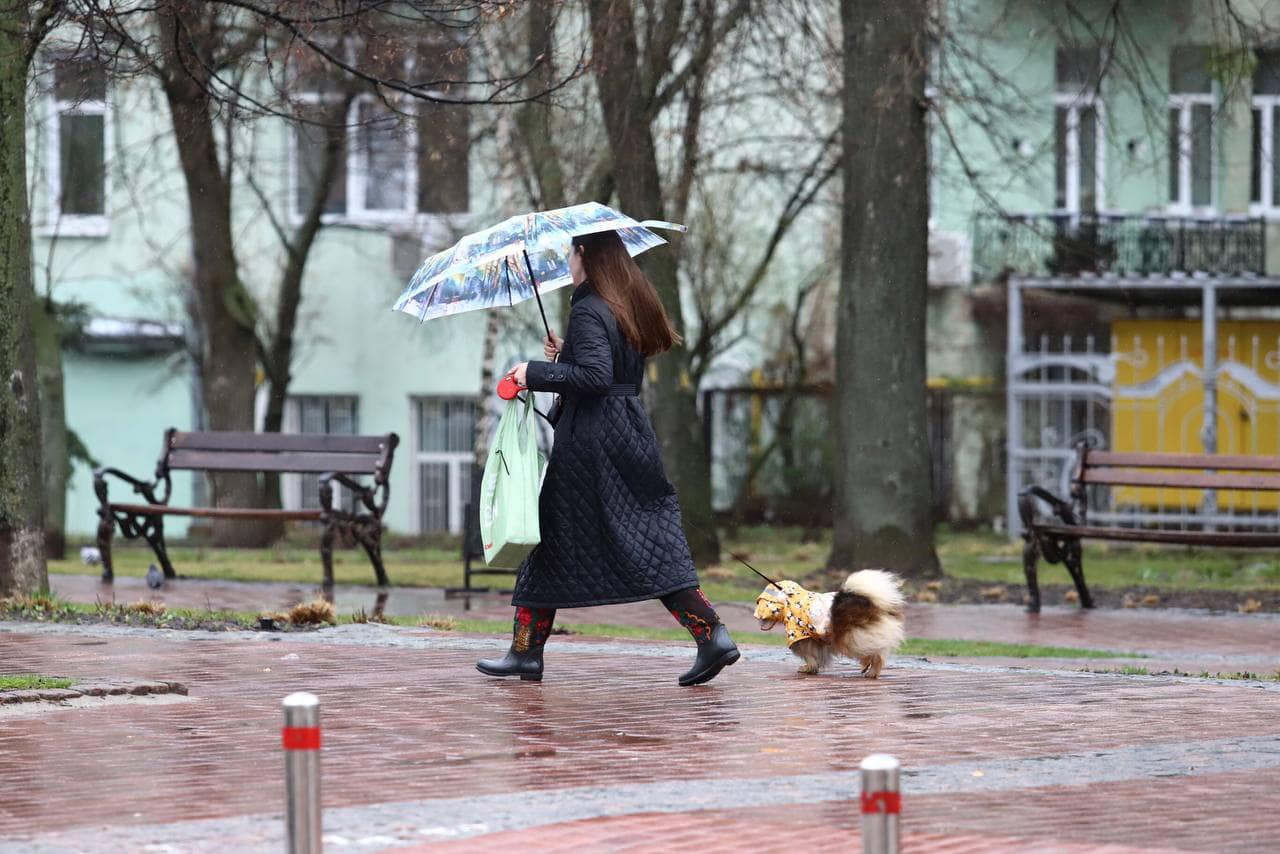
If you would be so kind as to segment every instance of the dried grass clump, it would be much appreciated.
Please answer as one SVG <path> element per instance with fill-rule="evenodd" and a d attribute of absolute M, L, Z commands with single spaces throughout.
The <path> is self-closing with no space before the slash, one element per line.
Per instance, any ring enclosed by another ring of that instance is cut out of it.
<path fill-rule="evenodd" d="M 1126 593 L 1123 597 L 1121 604 L 1123 608 L 1132 609 L 1137 607 L 1138 603 L 1131 594 Z"/>
<path fill-rule="evenodd" d="M 1079 594 L 1074 590 L 1069 590 L 1064 593 L 1063 600 L 1067 603 L 1077 603 L 1079 600 Z"/>
<path fill-rule="evenodd" d="M 161 602 L 146 600 L 140 600 L 123 607 L 126 613 L 150 616 L 159 616 L 165 613 L 166 609 L 166 605 Z"/>
<path fill-rule="evenodd" d="M 290 623 L 299 626 L 303 625 L 336 624 L 337 620 L 335 608 L 332 603 L 321 599 L 317 599 L 310 602 L 302 603 L 296 605 L 288 611 L 287 618 Z"/>
<path fill-rule="evenodd" d="M 1256 613 L 1262 609 L 1262 602 L 1257 599 L 1249 598 L 1238 606 L 1238 611 L 1241 613 Z"/>
<path fill-rule="evenodd" d="M 922 603 L 935 603 L 939 600 L 935 590 L 927 589 L 918 592 L 915 597 L 915 601 Z"/>
<path fill-rule="evenodd" d="M 1007 596 L 1007 590 L 1004 586 L 998 585 L 985 588 L 981 591 L 981 595 L 984 600 L 998 602 L 1002 602 L 1006 600 Z"/>
<path fill-rule="evenodd" d="M 430 614 L 431 615 L 424 615 L 417 624 L 421 627 L 431 628 L 443 631 L 451 631 L 457 628 L 458 623 L 457 619 L 451 616 Z"/>
<path fill-rule="evenodd" d="M 931 580 L 925 584 L 927 589 L 932 591 L 936 591 L 940 590 L 943 586 L 943 581 L 939 580 Z"/>
<path fill-rule="evenodd" d="M 1148 594 L 1141 600 L 1143 605 L 1147 607 L 1155 607 L 1159 605 L 1161 601 L 1160 597 L 1155 594 Z"/>

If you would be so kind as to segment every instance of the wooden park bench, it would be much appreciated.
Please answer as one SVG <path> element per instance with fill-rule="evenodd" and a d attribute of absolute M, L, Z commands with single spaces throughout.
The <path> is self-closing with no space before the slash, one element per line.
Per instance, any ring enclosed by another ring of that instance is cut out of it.
<path fill-rule="evenodd" d="M 371 560 L 378 585 L 389 584 L 381 557 L 382 518 L 389 498 L 389 475 L 398 435 L 363 436 L 234 432 L 182 432 L 171 428 L 165 432 L 164 446 L 156 467 L 154 483 L 142 481 L 114 468 L 100 468 L 94 472 L 94 490 L 100 502 L 97 540 L 103 566 L 102 580 L 113 580 L 111 543 L 116 525 L 127 539 L 144 538 L 153 549 L 167 579 L 176 577 L 165 547 L 163 517 L 173 515 L 215 519 L 262 519 L 319 521 L 323 526 L 320 545 L 325 587 L 333 585 L 332 550 L 335 537 L 341 535 L 362 545 Z M 319 509 L 287 510 L 267 508 L 171 507 L 171 472 L 180 470 L 202 472 L 261 472 L 318 474 Z M 109 500 L 107 475 L 129 484 L 143 504 Z M 351 491 L 356 500 L 353 511 L 334 506 L 333 482 Z M 367 485 L 355 479 L 362 475 L 373 478 Z"/>
<path fill-rule="evenodd" d="M 1072 475 L 1069 501 L 1064 501 L 1038 485 L 1024 490 L 1019 497 L 1019 512 L 1023 523 L 1024 567 L 1030 599 L 1027 610 L 1038 613 L 1041 604 L 1036 569 L 1040 556 L 1051 564 L 1064 563 L 1074 582 L 1082 608 L 1093 608 L 1093 601 L 1084 580 L 1080 540 L 1087 539 L 1249 549 L 1280 547 L 1280 532 L 1237 530 L 1250 524 L 1249 516 L 1241 516 L 1239 526 L 1215 520 L 1217 529 L 1194 510 L 1186 513 L 1186 523 L 1199 529 L 1179 529 L 1090 525 L 1087 519 L 1087 489 L 1099 486 L 1117 486 L 1224 491 L 1280 491 L 1280 457 L 1175 454 L 1102 451 L 1080 446 Z M 1053 516 L 1043 519 L 1036 514 L 1037 499 L 1050 506 Z"/>

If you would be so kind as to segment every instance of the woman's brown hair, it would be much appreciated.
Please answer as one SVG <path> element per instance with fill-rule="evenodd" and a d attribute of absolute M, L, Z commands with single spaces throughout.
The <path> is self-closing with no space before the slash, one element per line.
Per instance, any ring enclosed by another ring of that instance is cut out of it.
<path fill-rule="evenodd" d="M 609 305 L 621 331 L 634 348 L 646 357 L 667 351 L 682 340 L 674 328 L 653 286 L 629 254 L 624 243 L 614 230 L 574 236 L 572 240 L 574 251 L 581 251 L 585 274 L 599 295 Z"/>

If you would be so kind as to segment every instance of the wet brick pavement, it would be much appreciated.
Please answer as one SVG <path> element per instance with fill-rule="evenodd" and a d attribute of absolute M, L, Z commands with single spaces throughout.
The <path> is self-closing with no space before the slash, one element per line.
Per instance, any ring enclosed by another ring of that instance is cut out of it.
<path fill-rule="evenodd" d="M 1063 646 L 1140 653 L 1149 661 L 1079 662 L 1072 667 L 1114 667 L 1123 663 L 1143 666 L 1154 672 L 1162 670 L 1280 673 L 1280 614 L 1213 614 L 1171 610 L 1099 610 L 1086 613 L 1076 608 L 1048 607 L 1041 615 L 1028 615 L 1016 604 L 985 605 L 909 605 L 906 619 L 910 637 L 949 638 Z M 181 579 L 156 592 L 148 589 L 141 578 L 118 577 L 114 585 L 101 585 L 95 575 L 51 575 L 54 593 L 78 602 L 158 600 L 174 607 L 223 608 L 243 612 L 282 609 L 318 595 L 318 587 L 299 584 L 234 582 Z M 448 595 L 440 589 L 393 587 L 385 592 L 384 612 L 389 615 L 414 616 L 436 614 L 483 619 L 510 619 L 509 596 L 498 594 Z M 564 610 L 556 618 L 561 625 L 601 623 L 662 628 L 676 628 L 669 614 L 655 601 L 624 605 Z M 338 586 L 334 602 L 341 612 L 374 611 L 380 592 L 374 587 Z M 717 603 L 722 617 L 740 639 L 758 631 L 748 603 Z M 1044 662 L 1028 660 L 1005 662 L 1012 665 L 1038 667 Z"/>
<path fill-rule="evenodd" d="M 326 826 L 329 850 L 422 849 L 495 851 L 526 843 L 549 850 L 856 850 L 856 765 L 868 752 L 892 752 L 904 762 L 904 827 L 911 851 L 1112 851 L 1159 848 L 1216 851 L 1280 851 L 1280 684 L 1085 674 L 895 660 L 878 683 L 857 678 L 848 666 L 820 678 L 800 677 L 783 649 L 748 647 L 741 662 L 708 686 L 682 690 L 673 683 L 692 655 L 688 645 L 554 638 L 547 654 L 548 676 L 542 684 L 488 680 L 473 671 L 474 658 L 505 645 L 501 639 L 359 625 L 300 636 L 8 624 L 0 624 L 2 669 L 92 678 L 146 678 L 179 681 L 188 687 L 187 700 L 169 705 L 59 709 L 34 717 L 0 720 L 0 851 L 279 851 L 283 786 L 279 746 L 280 698 L 295 690 L 313 690 L 323 701 Z M 1121 622 L 1050 613 L 1033 624 L 1010 609 L 967 613 L 1058 631 L 1134 639 L 1128 648 L 1161 643 L 1160 625 L 1188 632 L 1165 642 L 1212 654 L 1188 623 L 1154 614 L 1115 613 L 1137 620 L 1125 634 Z M 1274 620 L 1226 617 L 1219 638 L 1232 654 L 1246 654 Z M 936 609 L 942 622 L 967 619 Z"/>

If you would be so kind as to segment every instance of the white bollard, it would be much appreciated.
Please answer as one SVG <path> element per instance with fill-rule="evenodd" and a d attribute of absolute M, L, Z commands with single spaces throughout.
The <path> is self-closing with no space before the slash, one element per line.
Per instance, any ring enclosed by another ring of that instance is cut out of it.
<path fill-rule="evenodd" d="M 863 854 L 899 854 L 899 830 L 900 796 L 899 784 L 900 764 L 895 757 L 884 754 L 874 754 L 865 758 L 860 765 L 861 775 L 861 806 L 862 848 Z"/>
<path fill-rule="evenodd" d="M 282 731 L 282 744 L 285 754 L 287 809 L 287 851 L 291 854 L 319 854 L 321 850 L 322 820 L 320 780 L 320 754 L 321 740 L 319 720 L 319 699 L 311 693 L 296 692 L 283 699 L 285 721 Z"/>

